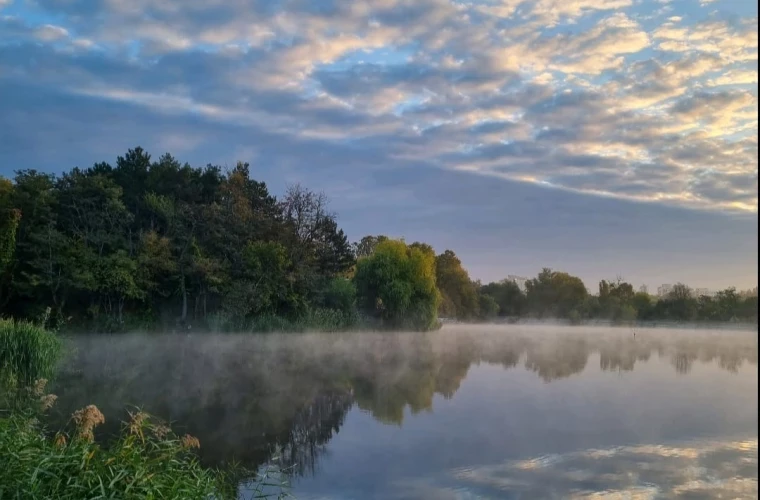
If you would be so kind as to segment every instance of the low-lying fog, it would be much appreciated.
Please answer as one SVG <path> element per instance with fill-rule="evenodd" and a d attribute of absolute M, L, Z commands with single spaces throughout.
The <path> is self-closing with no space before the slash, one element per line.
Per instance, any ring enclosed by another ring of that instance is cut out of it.
<path fill-rule="evenodd" d="M 660 329 L 507 325 L 491 326 L 447 325 L 441 331 L 429 333 L 382 333 L 235 335 L 89 335 L 70 338 L 71 351 L 54 386 L 59 397 L 52 424 L 61 426 L 76 408 L 95 403 L 107 417 L 101 435 L 115 431 L 130 404 L 173 422 L 173 428 L 200 438 L 202 460 L 214 465 L 234 458 L 254 467 L 268 461 L 275 447 L 281 450 L 280 464 L 289 466 L 296 498 L 550 498 L 616 493 L 667 498 L 693 494 L 705 498 L 757 496 L 757 331 Z"/>

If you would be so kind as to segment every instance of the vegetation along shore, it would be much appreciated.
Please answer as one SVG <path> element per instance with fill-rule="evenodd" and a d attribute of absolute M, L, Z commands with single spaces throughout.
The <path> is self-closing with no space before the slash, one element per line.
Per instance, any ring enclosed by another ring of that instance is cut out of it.
<path fill-rule="evenodd" d="M 12 180 L 0 179 L 0 312 L 4 317 L 38 320 L 49 307 L 49 326 L 84 331 L 165 330 L 188 329 L 222 331 L 345 330 L 359 327 L 422 330 L 437 328 L 439 316 L 472 322 L 498 318 L 557 318 L 578 322 L 590 319 L 684 321 L 757 321 L 757 297 L 741 297 L 733 287 L 711 296 L 698 296 L 685 285 L 677 284 L 667 296 L 657 298 L 636 291 L 623 280 L 602 281 L 596 294 L 589 292 L 579 277 L 545 268 L 522 289 L 509 280 L 484 284 L 472 281 L 454 252 L 448 249 L 437 255 L 431 246 L 418 242 L 409 244 L 383 236 L 366 236 L 353 245 L 341 230 L 325 196 L 298 185 L 289 187 L 280 199 L 275 198 L 264 183 L 251 179 L 249 164 L 239 163 L 229 171 L 217 166 L 191 167 L 166 154 L 155 160 L 139 146 L 118 157 L 114 165 L 103 162 L 86 169 L 75 168 L 58 176 L 31 170 L 18 170 Z"/>

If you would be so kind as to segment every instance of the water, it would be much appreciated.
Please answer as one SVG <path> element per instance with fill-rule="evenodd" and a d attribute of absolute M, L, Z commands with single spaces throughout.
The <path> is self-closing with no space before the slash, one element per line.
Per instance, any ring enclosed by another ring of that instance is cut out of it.
<path fill-rule="evenodd" d="M 86 336 L 71 339 L 75 349 L 57 382 L 57 416 L 62 422 L 74 409 L 94 402 L 106 415 L 105 435 L 115 430 L 129 404 L 176 422 L 173 428 L 199 437 L 203 462 L 214 465 L 233 458 L 255 467 L 267 462 L 276 444 L 281 451 L 279 462 L 292 473 L 292 494 L 301 499 L 757 498 L 758 383 L 757 331 L 646 329 L 631 328 L 451 325 L 431 334 L 377 334 Z"/>

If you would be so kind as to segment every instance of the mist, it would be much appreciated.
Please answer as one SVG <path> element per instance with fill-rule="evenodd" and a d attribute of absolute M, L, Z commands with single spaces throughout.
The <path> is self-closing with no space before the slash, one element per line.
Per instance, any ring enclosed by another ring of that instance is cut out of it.
<path fill-rule="evenodd" d="M 757 336 L 744 331 L 581 327 L 542 325 L 446 325 L 439 331 L 425 334 L 404 332 L 392 333 L 223 334 L 156 334 L 87 335 L 68 338 L 69 351 L 53 390 L 60 398 L 51 419 L 62 426 L 72 411 L 87 404 L 96 404 L 106 416 L 103 439 L 116 432 L 129 407 L 136 406 L 172 423 L 179 432 L 188 432 L 201 438 L 201 460 L 214 465 L 234 459 L 253 467 L 266 463 L 277 448 L 296 476 L 313 474 L 321 455 L 353 407 L 381 424 L 402 427 L 414 415 L 435 411 L 436 399 L 451 400 L 474 366 L 497 366 L 500 370 L 525 372 L 543 384 L 578 376 L 591 370 L 606 372 L 630 372 L 653 357 L 669 366 L 670 376 L 688 374 L 695 364 L 713 363 L 723 372 L 736 374 L 746 365 L 757 366 Z"/>

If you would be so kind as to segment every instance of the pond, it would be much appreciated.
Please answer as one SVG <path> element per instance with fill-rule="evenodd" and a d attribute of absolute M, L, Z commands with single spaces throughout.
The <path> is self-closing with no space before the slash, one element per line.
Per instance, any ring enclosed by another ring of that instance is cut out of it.
<path fill-rule="evenodd" d="M 131 404 L 173 422 L 173 428 L 200 438 L 202 461 L 211 465 L 234 459 L 254 468 L 268 462 L 276 449 L 279 464 L 289 468 L 293 495 L 300 499 L 641 498 L 756 498 L 758 493 L 758 335 L 756 330 L 659 329 L 507 325 L 493 326 L 447 325 L 439 332 L 257 335 L 92 335 L 70 338 L 71 352 L 54 387 L 59 397 L 54 417 L 63 422 L 73 410 L 94 403 L 106 414 L 105 435 L 115 430 Z"/>

